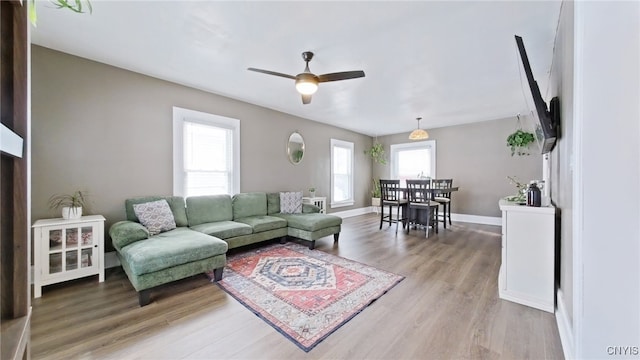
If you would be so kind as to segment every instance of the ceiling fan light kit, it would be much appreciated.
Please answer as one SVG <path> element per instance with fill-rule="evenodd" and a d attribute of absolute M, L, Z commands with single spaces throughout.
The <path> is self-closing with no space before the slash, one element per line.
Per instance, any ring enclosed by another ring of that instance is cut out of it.
<path fill-rule="evenodd" d="M 302 100 L 303 104 L 309 104 L 311 101 L 311 95 L 317 91 L 319 83 L 326 82 L 344 80 L 363 77 L 366 75 L 363 70 L 331 73 L 320 75 L 316 75 L 310 72 L 309 63 L 312 59 L 314 55 L 313 52 L 308 51 L 302 53 L 302 57 L 306 64 L 303 72 L 295 76 L 262 69 L 252 68 L 248 68 L 248 70 L 276 76 L 283 77 L 295 80 L 295 85 L 297 90 L 302 96 Z"/>
<path fill-rule="evenodd" d="M 428 132 L 420 128 L 420 123 L 421 117 L 417 117 L 419 118 L 416 118 L 418 122 L 418 128 L 411 132 L 409 136 L 410 141 L 411 140 L 422 140 L 430 138 Z"/>
<path fill-rule="evenodd" d="M 303 95 L 312 95 L 317 91 L 318 87 L 318 80 L 316 76 L 312 74 L 308 73 L 302 73 L 298 75 L 296 81 L 296 88 L 299 93 Z"/>

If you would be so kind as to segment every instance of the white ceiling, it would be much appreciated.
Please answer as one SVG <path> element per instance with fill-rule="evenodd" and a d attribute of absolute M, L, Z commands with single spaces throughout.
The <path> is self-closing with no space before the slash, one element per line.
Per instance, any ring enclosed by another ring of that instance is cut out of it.
<path fill-rule="evenodd" d="M 326 123 L 372 136 L 408 132 L 417 126 L 416 117 L 421 116 L 423 129 L 510 117 L 528 112 L 521 83 L 514 34 L 522 35 L 535 77 L 544 97 L 546 92 L 560 7 L 560 1 L 524 1 L 322 2 L 104 1 L 92 0 L 93 14 L 79 14 L 55 8 L 49 1 L 37 1 L 38 22 L 31 35 L 35 44 L 320 122 Z M 249 66 L 295 75 L 305 68 L 300 54 L 308 49 L 316 54 L 309 67 L 316 74 L 363 69 L 367 77 L 336 82 L 322 83 L 309 105 L 303 105 L 292 80 L 248 71 Z"/>

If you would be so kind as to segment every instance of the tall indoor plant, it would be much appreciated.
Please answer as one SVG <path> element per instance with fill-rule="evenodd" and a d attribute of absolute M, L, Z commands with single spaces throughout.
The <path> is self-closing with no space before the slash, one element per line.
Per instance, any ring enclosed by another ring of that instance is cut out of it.
<path fill-rule="evenodd" d="M 381 202 L 381 192 L 380 185 L 378 180 L 374 178 L 372 181 L 373 185 L 371 193 L 372 197 L 372 206 L 374 206 L 379 207 Z"/>

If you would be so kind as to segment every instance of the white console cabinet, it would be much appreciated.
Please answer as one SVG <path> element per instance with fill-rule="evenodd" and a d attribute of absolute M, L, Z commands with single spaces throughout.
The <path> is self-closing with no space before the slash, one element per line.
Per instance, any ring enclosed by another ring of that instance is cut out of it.
<path fill-rule="evenodd" d="M 555 242 L 555 207 L 551 206 L 543 207 L 529 207 L 501 200 L 499 204 L 502 214 L 502 261 L 499 274 L 499 294 L 500 298 L 550 312 L 554 312 L 554 276 L 555 262 L 554 258 Z"/>
<path fill-rule="evenodd" d="M 35 257 L 34 266 L 34 297 L 39 298 L 42 293 L 42 286 L 48 285 L 60 282 L 97 274 L 99 282 L 104 282 L 104 216 L 94 215 L 71 220 L 60 219 L 44 219 L 36 221 L 33 226 L 34 230 L 34 253 Z"/>
<path fill-rule="evenodd" d="M 303 197 L 303 203 L 311 204 L 316 206 L 320 208 L 320 213 L 326 213 L 326 197 Z"/>

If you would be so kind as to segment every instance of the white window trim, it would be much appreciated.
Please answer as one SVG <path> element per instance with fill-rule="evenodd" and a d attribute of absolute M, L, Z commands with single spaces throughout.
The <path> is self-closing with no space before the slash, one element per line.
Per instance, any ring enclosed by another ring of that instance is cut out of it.
<path fill-rule="evenodd" d="M 221 127 L 231 129 L 233 134 L 233 177 L 232 190 L 233 194 L 240 193 L 240 120 L 226 117 L 173 106 L 173 192 L 174 196 L 185 196 L 184 181 L 184 144 L 183 129 L 184 121 L 195 122 L 207 125 Z"/>
<path fill-rule="evenodd" d="M 354 144 L 353 142 L 344 141 L 335 139 L 331 139 L 331 177 L 331 195 L 330 193 L 331 202 L 330 204 L 332 208 L 351 206 L 355 204 L 354 195 L 354 183 L 355 181 L 354 164 L 355 159 Z M 334 196 L 333 192 L 334 186 L 334 175 L 333 170 L 334 148 L 339 147 L 350 149 L 352 157 L 350 162 L 351 166 L 351 176 L 349 190 L 349 199 L 342 201 L 338 202 L 334 202 Z"/>
<path fill-rule="evenodd" d="M 398 179 L 398 166 L 397 155 L 398 151 L 413 149 L 422 149 L 428 147 L 431 151 L 431 163 L 430 176 L 432 179 L 436 178 L 436 140 L 427 140 L 425 141 L 413 142 L 409 143 L 393 144 L 390 147 L 390 166 L 390 175 L 392 179 Z"/>

